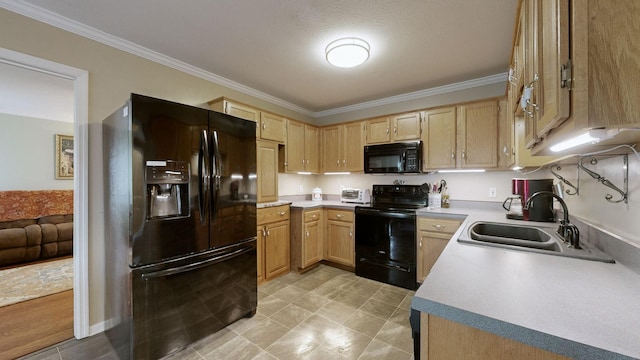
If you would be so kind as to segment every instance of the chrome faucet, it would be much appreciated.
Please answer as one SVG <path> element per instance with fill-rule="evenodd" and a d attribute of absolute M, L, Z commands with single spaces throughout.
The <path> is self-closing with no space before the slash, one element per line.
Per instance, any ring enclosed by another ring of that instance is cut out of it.
<path fill-rule="evenodd" d="M 580 248 L 579 243 L 579 230 L 575 225 L 570 223 L 569 218 L 569 213 L 566 204 L 562 198 L 558 195 L 550 191 L 540 191 L 531 195 L 527 200 L 524 207 L 525 210 L 528 210 L 532 203 L 533 199 L 539 196 L 552 197 L 559 201 L 563 209 L 564 220 L 560 220 L 560 224 L 558 228 L 557 233 L 563 238 L 564 242 L 569 244 L 569 246 L 578 249 Z"/>

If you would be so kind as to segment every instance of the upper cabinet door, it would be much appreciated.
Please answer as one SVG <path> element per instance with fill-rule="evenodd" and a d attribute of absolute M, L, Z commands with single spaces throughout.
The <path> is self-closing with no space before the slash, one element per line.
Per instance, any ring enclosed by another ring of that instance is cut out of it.
<path fill-rule="evenodd" d="M 314 126 L 304 124 L 304 151 L 305 171 L 316 173 L 320 172 L 319 154 L 320 142 L 320 136 L 319 129 Z"/>
<path fill-rule="evenodd" d="M 279 143 L 285 143 L 285 118 L 281 116 L 272 114 L 265 112 L 260 112 L 260 138 L 266 140 L 270 140 L 275 141 Z"/>
<path fill-rule="evenodd" d="M 365 126 L 363 121 L 344 124 L 343 129 L 343 152 L 342 157 L 344 161 L 343 171 L 356 172 L 364 172 L 364 130 Z"/>
<path fill-rule="evenodd" d="M 322 128 L 322 170 L 325 172 L 335 172 L 342 171 L 341 162 L 341 133 L 339 125 L 330 126 Z"/>
<path fill-rule="evenodd" d="M 497 151 L 498 135 L 497 131 L 498 115 L 497 110 L 498 108 L 496 100 L 463 105 L 458 107 L 457 129 L 458 139 L 458 167 L 463 168 L 478 168 L 497 167 Z"/>
<path fill-rule="evenodd" d="M 374 144 L 385 143 L 389 142 L 391 138 L 390 133 L 390 121 L 389 117 L 383 117 L 379 118 L 366 120 L 366 144 Z"/>
<path fill-rule="evenodd" d="M 419 139 L 420 135 L 420 128 L 421 112 L 414 112 L 416 113 L 411 113 L 399 115 L 392 118 L 393 129 L 391 135 L 393 141 L 415 140 Z"/>
<path fill-rule="evenodd" d="M 288 120 L 287 125 L 287 140 L 285 149 L 286 151 L 286 172 L 293 172 L 304 171 L 305 167 L 305 144 L 304 127 L 305 125 L 299 122 Z"/>
<path fill-rule="evenodd" d="M 538 57 L 537 61 L 538 67 L 538 77 L 537 108 L 535 108 L 537 122 L 536 123 L 537 136 L 541 138 L 554 128 L 561 124 L 570 115 L 570 93 L 568 84 L 562 80 L 561 75 L 563 68 L 569 65 L 569 9 L 568 0 L 537 0 L 538 19 L 537 24 Z"/>
<path fill-rule="evenodd" d="M 456 167 L 456 107 L 448 107 L 425 111 L 423 129 L 421 138 L 423 142 L 423 169 L 448 169 Z"/>

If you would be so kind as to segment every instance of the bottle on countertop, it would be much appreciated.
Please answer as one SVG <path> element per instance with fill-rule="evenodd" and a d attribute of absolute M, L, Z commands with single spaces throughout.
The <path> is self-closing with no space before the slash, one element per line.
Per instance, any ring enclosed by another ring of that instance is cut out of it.
<path fill-rule="evenodd" d="M 312 191 L 312 200 L 315 201 L 322 201 L 322 189 L 316 186 Z"/>
<path fill-rule="evenodd" d="M 450 207 L 449 198 L 448 189 L 446 186 L 443 191 L 442 198 L 442 208 L 448 208 Z"/>

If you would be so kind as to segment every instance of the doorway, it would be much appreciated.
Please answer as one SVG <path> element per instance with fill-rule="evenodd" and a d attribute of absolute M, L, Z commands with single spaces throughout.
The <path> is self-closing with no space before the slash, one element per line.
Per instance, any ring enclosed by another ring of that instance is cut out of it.
<path fill-rule="evenodd" d="M 73 121 L 74 143 L 74 151 L 73 155 L 74 171 L 73 190 L 74 194 L 73 205 L 74 220 L 73 225 L 73 265 L 74 269 L 73 292 L 73 298 L 74 336 L 79 339 L 89 336 L 89 310 L 88 221 L 88 71 L 20 53 L 8 49 L 0 48 L 0 62 L 11 65 L 71 80 L 73 84 L 73 97 L 74 117 Z"/>

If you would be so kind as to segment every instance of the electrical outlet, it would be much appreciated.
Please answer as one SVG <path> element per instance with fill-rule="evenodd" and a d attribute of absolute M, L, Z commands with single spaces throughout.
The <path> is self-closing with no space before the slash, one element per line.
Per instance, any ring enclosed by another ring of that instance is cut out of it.
<path fill-rule="evenodd" d="M 490 187 L 489 190 L 489 195 L 487 195 L 491 198 L 496 198 L 497 196 L 497 189 L 494 187 Z"/>

